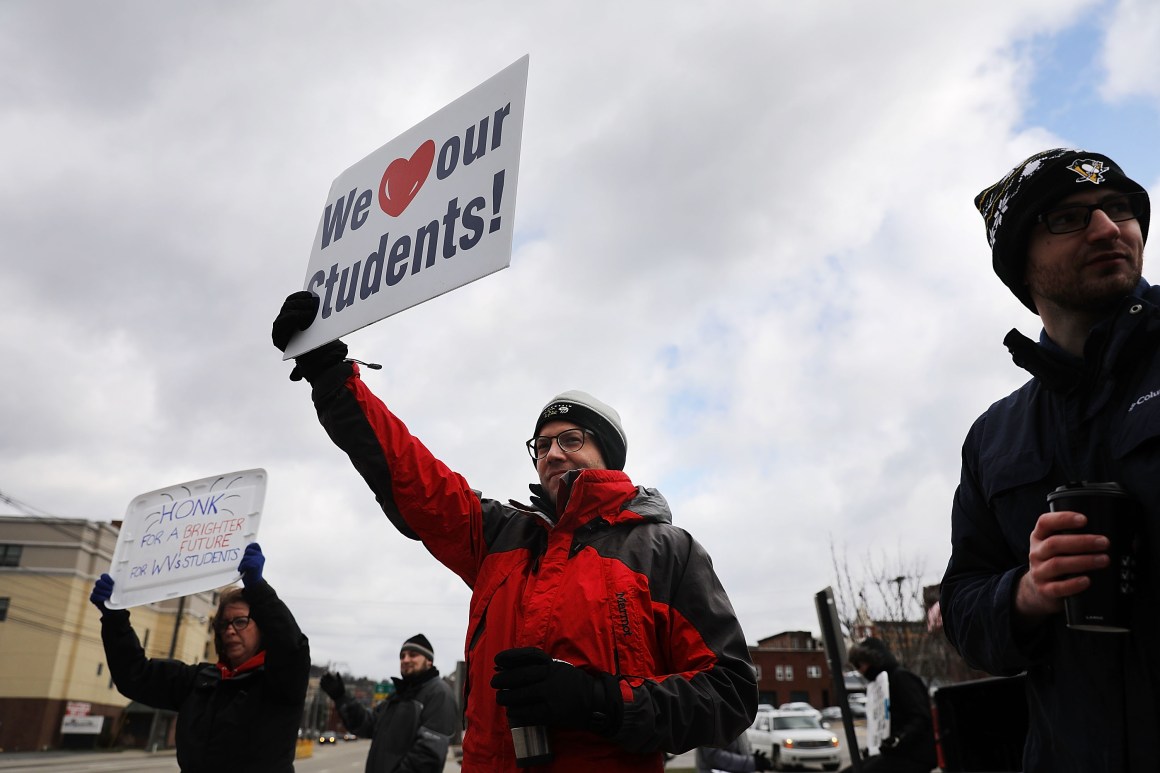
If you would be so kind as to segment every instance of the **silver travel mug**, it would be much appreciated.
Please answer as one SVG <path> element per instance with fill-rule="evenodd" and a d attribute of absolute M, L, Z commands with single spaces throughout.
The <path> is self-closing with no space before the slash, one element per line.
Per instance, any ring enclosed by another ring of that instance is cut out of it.
<path fill-rule="evenodd" d="M 530 725 L 519 727 L 511 727 L 511 733 L 515 750 L 517 768 L 548 764 L 553 758 L 547 727 L 540 725 Z"/>

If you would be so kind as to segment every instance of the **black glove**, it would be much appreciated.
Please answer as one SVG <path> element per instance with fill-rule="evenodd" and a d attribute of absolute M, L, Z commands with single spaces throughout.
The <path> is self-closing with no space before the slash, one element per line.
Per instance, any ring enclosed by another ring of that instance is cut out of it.
<path fill-rule="evenodd" d="M 263 579 L 262 574 L 265 558 L 258 543 L 254 542 L 247 545 L 239 565 L 238 570 L 242 576 L 243 585 L 248 588 L 261 583 Z"/>
<path fill-rule="evenodd" d="M 331 367 L 344 361 L 348 353 L 348 348 L 340 339 L 326 343 L 315 349 L 301 355 L 294 360 L 296 364 L 289 377 L 293 381 L 305 380 L 312 384 L 316 377 Z"/>
<path fill-rule="evenodd" d="M 345 689 L 343 681 L 340 675 L 336 673 L 325 672 L 320 679 L 320 687 L 331 699 L 337 703 L 345 696 Z"/>
<path fill-rule="evenodd" d="M 103 573 L 95 583 L 90 596 L 90 602 L 96 606 L 103 613 L 108 611 L 104 603 L 109 601 L 114 587 L 114 582 L 109 574 Z"/>
<path fill-rule="evenodd" d="M 497 690 L 496 702 L 506 708 L 510 726 L 544 725 L 584 729 L 610 736 L 618 729 L 620 721 L 620 700 L 615 677 L 605 673 L 595 676 L 561 660 L 554 660 L 545 652 L 537 648 L 517 648 L 503 651 L 494 656 L 497 672 L 490 685 Z"/>
<path fill-rule="evenodd" d="M 289 295 L 285 300 L 279 312 L 272 325 L 271 335 L 272 341 L 276 348 L 284 352 L 292 336 L 295 332 L 304 330 L 311 325 L 317 314 L 320 303 L 319 296 L 307 291 L 299 291 Z"/>
<path fill-rule="evenodd" d="M 770 771 L 774 769 L 771 762 L 764 751 L 754 751 L 753 755 L 755 767 L 754 771 Z"/>
<path fill-rule="evenodd" d="M 308 291 L 299 291 L 289 295 L 284 302 L 279 313 L 272 324 L 271 335 L 272 342 L 281 352 L 285 350 L 294 332 L 307 329 L 315 319 L 320 303 L 318 296 Z M 348 351 L 347 347 L 340 339 L 325 344 L 295 358 L 295 366 L 290 375 L 290 380 L 295 381 L 306 380 L 311 383 L 319 375 L 332 366 L 341 362 L 346 358 Z"/>
<path fill-rule="evenodd" d="M 901 742 L 901 736 L 892 735 L 882 740 L 879 747 L 880 751 L 887 752 L 895 750 Z"/>

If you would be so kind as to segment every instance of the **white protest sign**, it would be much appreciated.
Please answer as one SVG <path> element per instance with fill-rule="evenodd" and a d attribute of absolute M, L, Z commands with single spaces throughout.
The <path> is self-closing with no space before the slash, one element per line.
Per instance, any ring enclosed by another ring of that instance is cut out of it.
<path fill-rule="evenodd" d="M 291 339 L 283 359 L 292 358 L 379 320 L 507 267 L 510 263 L 529 56 L 524 57 L 344 171 L 332 184 L 312 248 L 304 288 L 320 296 L 320 311 L 311 326 Z"/>
<path fill-rule="evenodd" d="M 891 735 L 891 720 L 889 678 L 887 673 L 883 671 L 872 681 L 867 684 L 866 716 L 867 744 L 870 755 L 878 754 L 883 741 Z"/>
<path fill-rule="evenodd" d="M 268 477 L 262 468 L 211 476 L 139 495 L 129 505 L 121 528 L 110 571 L 115 584 L 107 608 L 121 609 L 213 589 L 236 582 L 240 576 L 237 569 L 246 545 L 255 541 Z"/>

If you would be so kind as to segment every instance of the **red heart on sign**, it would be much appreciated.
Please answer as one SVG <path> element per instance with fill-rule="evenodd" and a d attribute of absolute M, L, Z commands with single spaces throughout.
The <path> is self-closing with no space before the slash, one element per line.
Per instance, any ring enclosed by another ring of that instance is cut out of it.
<path fill-rule="evenodd" d="M 435 145 L 432 140 L 428 140 L 419 146 L 410 159 L 398 158 L 389 164 L 381 180 L 378 193 L 379 205 L 388 216 L 397 217 L 406 209 L 423 185 L 429 173 L 435 154 Z"/>

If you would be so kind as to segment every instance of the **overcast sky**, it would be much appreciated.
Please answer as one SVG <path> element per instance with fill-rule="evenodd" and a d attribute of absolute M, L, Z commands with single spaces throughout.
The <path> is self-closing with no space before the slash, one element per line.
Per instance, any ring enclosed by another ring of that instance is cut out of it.
<path fill-rule="evenodd" d="M 34 512 L 115 521 L 138 494 L 217 473 L 260 467 L 270 476 L 259 538 L 267 554 L 266 574 L 310 636 L 314 660 L 375 678 L 397 674 L 398 644 L 422 630 L 446 673 L 462 655 L 469 589 L 392 528 L 355 471 L 317 425 L 306 384 L 292 382 L 268 331 L 284 296 L 300 288 L 330 182 L 349 166 L 513 62 L 531 55 L 511 267 L 346 337 L 353 356 L 385 365 L 365 380 L 439 456 L 487 497 L 525 499 L 535 473 L 523 447 L 541 405 L 563 389 L 584 388 L 620 410 L 629 440 L 627 473 L 667 495 L 676 522 L 709 548 L 751 643 L 784 630 L 818 630 L 812 595 L 833 582 L 831 543 L 860 565 L 865 556 L 889 556 L 920 569 L 922 583 L 938 582 L 949 554 L 949 514 L 963 437 L 976 415 L 1025 380 L 1000 342 L 1011 326 L 1035 336 L 1040 326 L 994 276 L 974 195 L 1032 152 L 1064 144 L 1107 153 L 1156 196 L 1160 191 L 1160 5 L 1150 1 L 998 0 L 969 3 L 607 2 L 106 2 L 11 0 L 0 5 L 0 220 L 5 300 L 0 306 L 0 491 Z"/>

